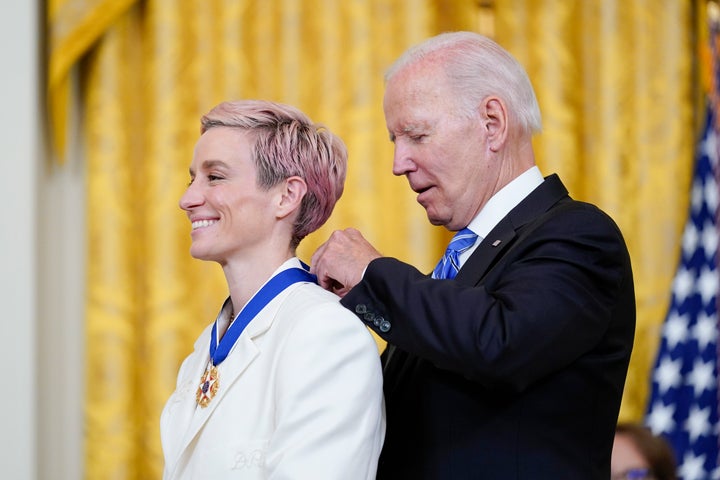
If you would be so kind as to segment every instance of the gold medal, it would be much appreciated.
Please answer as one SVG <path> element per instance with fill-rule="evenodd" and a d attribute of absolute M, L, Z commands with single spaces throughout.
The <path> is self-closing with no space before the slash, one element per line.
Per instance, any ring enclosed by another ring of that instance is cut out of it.
<path fill-rule="evenodd" d="M 196 400 L 199 406 L 203 408 L 207 407 L 210 402 L 217 392 L 218 388 L 219 388 L 218 373 L 217 367 L 211 363 L 202 376 L 196 394 Z"/>

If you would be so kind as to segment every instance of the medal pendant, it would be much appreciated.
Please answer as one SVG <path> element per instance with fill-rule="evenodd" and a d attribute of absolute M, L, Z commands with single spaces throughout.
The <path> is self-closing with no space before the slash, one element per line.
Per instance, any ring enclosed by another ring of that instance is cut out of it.
<path fill-rule="evenodd" d="M 206 408 L 217 392 L 219 386 L 217 366 L 211 365 L 204 373 L 200 381 L 196 394 L 196 400 L 198 405 L 202 408 Z"/>

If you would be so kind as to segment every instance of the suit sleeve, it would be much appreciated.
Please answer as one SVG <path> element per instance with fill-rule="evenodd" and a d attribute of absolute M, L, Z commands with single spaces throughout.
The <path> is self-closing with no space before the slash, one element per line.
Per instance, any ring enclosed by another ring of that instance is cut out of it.
<path fill-rule="evenodd" d="M 377 259 L 370 264 L 361 283 L 343 298 L 342 303 L 353 311 L 383 338 L 401 349 L 430 361 L 439 368 L 449 370 L 485 385 L 520 391 L 547 375 L 565 367 L 601 344 L 615 321 L 634 321 L 634 293 L 628 253 L 621 235 L 612 220 L 599 210 L 583 204 L 559 216 L 551 217 L 511 248 L 485 273 L 479 272 L 475 285 L 464 285 L 456 281 L 431 279 L 414 268 L 392 258 Z M 479 249 L 492 247 L 482 243 Z"/>
<path fill-rule="evenodd" d="M 278 385 L 276 397 L 276 430 L 271 439 L 267 457 L 269 479 L 286 479 L 309 478 L 374 480 L 384 434 L 385 425 L 382 392 L 382 375 L 377 346 L 370 333 L 355 317 L 336 301 L 317 304 L 295 310 L 295 325 L 282 348 L 282 359 L 278 366 Z"/>

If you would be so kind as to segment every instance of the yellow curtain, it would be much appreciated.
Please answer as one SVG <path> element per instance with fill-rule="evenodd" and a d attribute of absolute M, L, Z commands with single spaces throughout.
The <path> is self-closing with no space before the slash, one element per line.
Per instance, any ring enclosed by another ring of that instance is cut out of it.
<path fill-rule="evenodd" d="M 693 135 L 691 12 L 685 1 L 583 0 L 371 0 L 360 2 L 325 0 L 115 0 L 53 0 L 48 15 L 50 34 L 49 95 L 55 138 L 62 138 L 68 72 L 78 61 L 86 159 L 88 240 L 87 311 L 86 477 L 90 479 L 159 479 L 162 467 L 158 427 L 160 410 L 173 389 L 179 363 L 190 351 L 197 335 L 214 317 L 227 292 L 218 266 L 190 259 L 189 224 L 176 204 L 188 180 L 187 169 L 199 131 L 199 116 L 224 99 L 258 97 L 294 104 L 341 135 L 351 151 L 346 191 L 329 223 L 302 243 L 298 252 L 305 261 L 334 228 L 357 227 L 385 253 L 430 270 L 449 238 L 444 230 L 430 226 L 403 179 L 391 176 L 392 147 L 388 141 L 381 107 L 383 70 L 404 48 L 440 31 L 464 28 L 494 34 L 528 69 L 540 99 L 546 129 L 536 142 L 541 170 L 560 173 L 575 197 L 595 202 L 614 216 L 627 237 L 633 259 L 638 293 L 638 337 L 622 415 L 638 419 L 644 406 L 648 369 L 654 355 L 676 259 L 679 233 L 686 210 Z M 63 22 L 57 12 L 62 5 L 74 13 L 74 22 Z M 90 14 L 104 11 L 103 22 Z M 84 38 L 80 45 L 63 39 Z"/>

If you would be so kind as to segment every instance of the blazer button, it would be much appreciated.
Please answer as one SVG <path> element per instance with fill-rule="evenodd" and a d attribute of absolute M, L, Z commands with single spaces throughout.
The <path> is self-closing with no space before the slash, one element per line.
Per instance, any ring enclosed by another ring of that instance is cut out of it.
<path fill-rule="evenodd" d="M 376 327 L 380 327 L 381 324 L 385 321 L 384 317 L 380 316 L 378 316 L 374 318 L 373 322 Z"/>
<path fill-rule="evenodd" d="M 363 317 L 366 322 L 373 322 L 376 318 L 375 314 L 372 312 L 368 312 L 364 314 Z"/>
<path fill-rule="evenodd" d="M 357 304 L 355 308 L 355 312 L 358 314 L 365 314 L 367 311 L 367 306 L 364 304 Z"/>
<path fill-rule="evenodd" d="M 390 330 L 391 326 L 391 323 L 388 321 L 387 320 L 383 320 L 378 327 L 381 332 L 386 333 Z"/>

